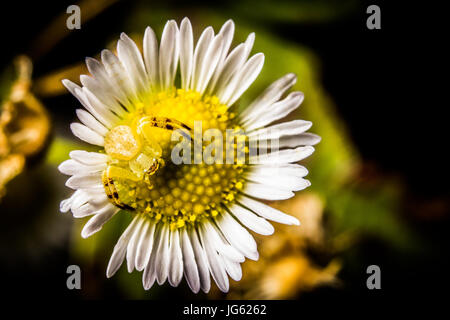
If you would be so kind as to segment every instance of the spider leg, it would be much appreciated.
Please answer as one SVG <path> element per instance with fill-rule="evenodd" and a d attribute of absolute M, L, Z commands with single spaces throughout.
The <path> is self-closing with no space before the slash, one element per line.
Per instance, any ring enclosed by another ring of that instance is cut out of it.
<path fill-rule="evenodd" d="M 156 162 L 155 160 L 147 171 L 146 174 L 150 176 L 152 175 L 159 169 L 160 165 L 160 161 L 156 160 Z"/>
<path fill-rule="evenodd" d="M 115 185 L 114 181 L 114 177 L 126 179 L 134 181 L 139 181 L 138 177 L 128 170 L 119 167 L 113 166 L 108 166 L 103 172 L 102 177 L 102 181 L 104 186 L 105 192 L 109 200 L 116 206 L 122 209 L 131 210 L 135 210 L 132 207 L 122 202 L 119 198 L 119 194 Z"/>
<path fill-rule="evenodd" d="M 143 118 L 139 121 L 139 130 L 143 130 L 144 126 L 149 125 L 152 127 L 155 127 L 172 131 L 180 129 L 181 133 L 185 138 L 190 139 L 193 135 L 193 131 L 190 127 L 183 123 L 177 120 L 165 117 L 152 117 L 148 116 Z"/>

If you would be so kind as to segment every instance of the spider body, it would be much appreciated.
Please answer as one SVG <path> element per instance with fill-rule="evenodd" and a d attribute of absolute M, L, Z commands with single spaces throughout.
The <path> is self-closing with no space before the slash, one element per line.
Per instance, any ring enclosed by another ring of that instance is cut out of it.
<path fill-rule="evenodd" d="M 153 186 L 150 177 L 156 173 L 160 167 L 164 166 L 161 147 L 152 137 L 150 128 L 158 128 L 171 131 L 178 130 L 185 137 L 190 138 L 192 135 L 192 129 L 183 123 L 179 121 L 165 117 L 154 117 L 146 116 L 134 122 L 133 126 L 123 125 L 119 125 L 111 129 L 105 137 L 105 150 L 111 159 L 110 163 L 107 168 L 103 171 L 102 180 L 106 195 L 113 204 L 121 209 L 134 210 L 134 208 L 126 203 L 120 198 L 119 191 L 115 182 L 119 180 L 126 185 L 127 181 L 136 182 L 145 182 L 150 190 Z"/>

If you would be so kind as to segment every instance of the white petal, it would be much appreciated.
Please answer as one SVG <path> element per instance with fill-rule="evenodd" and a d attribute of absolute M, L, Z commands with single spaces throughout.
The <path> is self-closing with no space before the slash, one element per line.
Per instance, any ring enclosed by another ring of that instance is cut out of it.
<path fill-rule="evenodd" d="M 106 197 L 106 196 L 103 184 L 101 187 L 102 188 L 86 188 L 80 189 L 90 197 L 90 200 L 88 201 L 92 201 L 95 202 Z"/>
<path fill-rule="evenodd" d="M 81 88 L 77 87 L 73 87 L 73 94 L 86 109 L 87 110 L 98 120 L 107 128 L 111 128 L 112 125 L 110 121 L 102 115 L 102 110 L 100 110 L 100 112 L 93 107 L 89 101 L 84 90 L 89 91 L 85 87 Z"/>
<path fill-rule="evenodd" d="M 87 110 L 90 112 L 102 123 L 108 128 L 112 128 L 114 125 L 120 121 L 120 118 L 112 112 L 110 108 L 101 101 L 88 89 L 86 87 L 82 87 L 83 94 L 81 94 L 87 102 L 86 104 L 92 106 Z"/>
<path fill-rule="evenodd" d="M 201 245 L 196 232 L 193 230 L 189 234 L 195 257 L 198 268 L 199 275 L 200 279 L 200 287 L 204 293 L 208 293 L 210 289 L 210 279 L 208 262 L 204 248 L 203 249 Z"/>
<path fill-rule="evenodd" d="M 257 216 L 255 214 L 239 205 L 235 204 L 229 209 L 241 223 L 248 228 L 253 231 L 260 234 L 265 235 L 269 235 L 273 234 L 274 230 L 273 226 L 269 222 L 264 219 Z"/>
<path fill-rule="evenodd" d="M 76 190 L 70 197 L 60 202 L 60 211 L 64 213 L 69 211 L 74 201 L 79 198 L 84 196 L 84 195 L 81 190 Z M 84 202 L 83 203 L 87 201 L 87 199 L 83 199 Z"/>
<path fill-rule="evenodd" d="M 76 89 L 80 89 L 82 88 L 73 82 L 67 79 L 63 79 L 62 81 L 61 79 L 62 84 L 66 87 L 67 90 L 79 100 L 80 100 L 78 96 L 76 94 Z"/>
<path fill-rule="evenodd" d="M 114 120 L 114 116 L 117 119 L 107 107 L 102 107 L 98 105 L 102 105 L 101 104 L 95 96 L 85 87 L 82 88 L 70 81 L 66 79 L 62 80 L 62 82 L 64 85 L 92 115 L 103 124 L 106 128 L 111 128 L 112 125 L 111 120 Z M 88 93 L 93 96 L 92 100 L 97 104 L 96 107 L 92 105 L 87 96 L 87 92 Z M 110 115 L 110 118 L 107 116 Z"/>
<path fill-rule="evenodd" d="M 119 115 L 123 114 L 113 108 L 113 103 L 108 99 L 103 100 L 105 95 L 110 95 L 117 99 L 121 104 L 126 106 L 129 102 L 127 94 L 121 86 L 117 79 L 111 77 L 102 64 L 98 61 L 92 58 L 87 57 L 86 60 L 86 64 L 90 73 L 93 75 L 98 85 L 104 88 L 104 95 L 101 94 L 96 90 L 92 87 L 86 85 L 82 82 L 91 92 L 95 92 L 95 95 L 106 104 Z M 83 81 L 82 77 L 79 79 Z"/>
<path fill-rule="evenodd" d="M 222 236 L 219 230 L 209 222 L 207 222 L 203 225 L 210 236 L 218 253 L 225 257 L 231 261 L 236 262 L 244 262 L 246 258 L 242 254 L 227 242 Z"/>
<path fill-rule="evenodd" d="M 235 26 L 234 27 L 234 23 L 231 19 L 227 21 L 226 21 L 217 35 L 221 35 L 223 38 L 223 47 L 221 55 L 219 61 L 219 66 L 222 65 L 227 55 L 233 39 Z"/>
<path fill-rule="evenodd" d="M 134 269 L 135 265 L 136 251 L 141 235 L 147 231 L 142 229 L 145 227 L 149 228 L 147 223 L 145 219 L 140 219 L 138 223 L 134 229 L 133 233 L 130 239 L 128 244 L 126 256 L 127 262 L 127 269 L 130 274 Z"/>
<path fill-rule="evenodd" d="M 213 27 L 209 27 L 204 30 L 199 39 L 196 46 L 194 53 L 193 61 L 192 77 L 190 85 L 190 88 L 194 90 L 198 85 L 201 76 L 202 70 L 202 64 L 210 46 L 214 36 L 214 32 L 212 28 Z"/>
<path fill-rule="evenodd" d="M 101 176 L 98 172 L 97 174 L 85 175 L 83 176 L 79 175 L 75 175 L 71 177 L 67 180 L 65 185 L 70 188 L 75 189 L 83 188 L 87 188 L 98 185 L 102 185 Z"/>
<path fill-rule="evenodd" d="M 285 200 L 290 198 L 294 196 L 293 191 L 280 189 L 270 186 L 256 183 L 248 182 L 247 181 L 244 193 L 250 196 L 261 199 L 270 200 Z"/>
<path fill-rule="evenodd" d="M 81 193 L 80 197 L 79 197 L 73 201 L 71 208 L 73 214 L 77 210 L 84 204 L 88 203 L 94 208 L 99 208 L 104 206 L 108 203 L 109 199 L 107 197 L 105 193 L 104 188 L 93 189 L 91 188 L 86 189 L 78 189 Z M 91 210 L 92 212 L 97 210 Z"/>
<path fill-rule="evenodd" d="M 255 129 L 263 127 L 269 124 L 285 117 L 299 106 L 303 100 L 304 96 L 302 92 L 292 92 L 284 99 L 271 105 L 264 110 L 262 114 L 251 119 L 245 123 L 245 127 L 246 131 L 251 131 Z"/>
<path fill-rule="evenodd" d="M 162 240 L 160 236 L 161 236 L 161 227 L 157 226 L 156 227 L 153 248 L 151 252 L 150 258 L 148 263 L 144 270 L 142 279 L 144 288 L 145 290 L 149 290 L 153 285 L 155 283 L 156 277 L 156 271 L 157 265 L 156 267 L 157 260 L 156 262 L 156 257 L 158 250 L 159 245 Z"/>
<path fill-rule="evenodd" d="M 278 139 L 268 140 L 259 140 L 258 143 L 259 148 L 263 148 L 267 149 L 268 148 L 275 143 L 275 145 L 278 145 L 278 148 L 295 148 L 299 146 L 312 146 L 317 144 L 321 141 L 321 137 L 312 133 L 307 132 L 292 136 L 284 136 Z"/>
<path fill-rule="evenodd" d="M 315 134 L 306 132 L 299 135 L 294 136 L 290 137 L 283 137 L 280 141 L 280 147 L 289 147 L 294 148 L 298 146 L 308 146 L 308 145 L 312 146 L 317 144 L 321 141 L 321 137 Z"/>
<path fill-rule="evenodd" d="M 289 73 L 274 82 L 243 111 L 240 115 L 240 119 L 244 122 L 261 114 L 270 105 L 274 103 L 279 100 L 284 93 L 296 83 L 296 77 L 294 73 Z"/>
<path fill-rule="evenodd" d="M 180 48 L 180 64 L 181 82 L 181 86 L 184 90 L 189 88 L 192 72 L 193 60 L 193 33 L 191 24 L 188 18 L 184 18 L 181 23 L 180 28 L 179 38 Z"/>
<path fill-rule="evenodd" d="M 79 123 L 72 123 L 70 126 L 72 133 L 77 137 L 82 140 L 86 142 L 94 145 L 103 146 L 104 144 L 104 140 L 103 136 L 100 135 L 91 129 Z"/>
<path fill-rule="evenodd" d="M 219 96 L 220 100 L 225 104 L 231 107 L 235 102 L 248 88 L 254 81 L 257 77 L 261 71 L 264 63 L 264 55 L 261 53 L 257 53 L 248 60 L 244 65 L 233 77 L 229 85 L 222 95 Z"/>
<path fill-rule="evenodd" d="M 246 61 L 249 56 L 254 44 L 255 38 L 255 33 L 250 33 L 247 38 L 244 44 L 246 49 L 244 53 L 245 59 Z"/>
<path fill-rule="evenodd" d="M 299 191 L 304 189 L 310 186 L 310 182 L 309 181 L 296 176 L 284 175 L 271 176 L 264 174 L 256 174 L 252 172 L 245 177 L 250 181 L 276 188 L 278 189 L 292 191 Z"/>
<path fill-rule="evenodd" d="M 138 91 L 147 91 L 148 87 L 147 76 L 142 56 L 137 46 L 133 40 L 128 37 L 125 33 L 120 34 L 120 39 L 117 44 L 117 50 L 118 56 L 128 73 L 129 77 L 134 84 Z"/>
<path fill-rule="evenodd" d="M 153 285 L 155 283 L 156 277 L 156 273 L 154 272 L 155 268 L 155 263 L 153 257 L 153 252 L 155 251 L 152 251 L 152 255 L 148 264 L 143 273 L 143 277 L 142 282 L 143 280 L 143 286 L 145 290 L 149 290 Z"/>
<path fill-rule="evenodd" d="M 87 193 L 81 189 L 79 189 L 74 192 L 71 203 L 70 209 L 73 213 L 86 203 L 90 202 L 93 197 L 88 193 Z M 100 205 L 96 208 L 98 209 L 106 205 L 105 201 L 99 201 L 95 203 L 94 204 Z M 106 196 L 104 196 L 102 200 L 105 200 Z M 92 212 L 96 211 L 97 210 L 92 210 Z"/>
<path fill-rule="evenodd" d="M 117 271 L 120 267 L 124 260 L 129 239 L 133 233 L 135 227 L 138 221 L 142 219 L 136 215 L 125 231 L 122 234 L 115 246 L 107 267 L 106 276 L 109 278 L 113 276 Z"/>
<path fill-rule="evenodd" d="M 145 31 L 143 42 L 143 50 L 144 60 L 148 77 L 152 86 L 156 88 L 157 84 L 159 81 L 159 63 L 158 44 L 155 33 L 151 27 L 147 27 Z"/>
<path fill-rule="evenodd" d="M 97 212 L 94 217 L 91 218 L 86 224 L 83 229 L 80 235 L 84 238 L 86 238 L 99 231 L 106 222 L 112 218 L 119 210 L 120 209 L 116 207 L 111 204 L 109 204 Z"/>
<path fill-rule="evenodd" d="M 242 271 L 241 267 L 239 263 L 235 262 L 229 260 L 224 257 L 222 257 L 222 258 L 226 271 L 232 279 L 236 281 L 240 281 L 242 277 Z"/>
<path fill-rule="evenodd" d="M 175 21 L 172 20 L 167 22 L 165 26 L 162 34 L 159 55 L 160 82 L 162 89 L 167 89 L 172 86 L 177 68 L 179 55 L 178 38 L 178 29 Z"/>
<path fill-rule="evenodd" d="M 128 75 L 123 65 L 117 57 L 110 51 L 105 49 L 101 53 L 101 59 L 105 69 L 110 79 L 115 82 L 117 87 L 119 87 L 124 93 L 128 100 L 134 101 L 136 98 L 136 89 L 134 85 Z M 124 104 L 128 106 L 125 102 Z"/>
<path fill-rule="evenodd" d="M 77 218 L 81 218 L 89 216 L 96 214 L 94 213 L 100 208 L 98 207 L 93 206 L 90 204 L 85 202 L 81 204 L 81 198 L 78 198 L 79 202 L 78 201 L 77 205 L 71 207 L 71 211 L 73 215 L 73 217 Z M 106 202 L 100 207 L 102 208 L 108 203 Z"/>
<path fill-rule="evenodd" d="M 249 138 L 256 138 L 259 140 L 275 139 L 279 138 L 283 136 L 296 135 L 300 134 L 308 130 L 312 126 L 312 122 L 303 120 L 293 120 L 291 121 L 285 122 L 273 125 L 269 127 L 264 128 L 253 131 L 247 134 Z"/>
<path fill-rule="evenodd" d="M 222 233 L 232 246 L 238 250 L 248 258 L 254 260 L 258 259 L 257 245 L 252 235 L 244 228 L 229 214 L 225 213 L 220 217 L 215 220 Z"/>
<path fill-rule="evenodd" d="M 184 269 L 184 274 L 187 282 L 190 288 L 194 293 L 198 293 L 200 289 L 200 280 L 199 273 L 195 259 L 194 253 L 191 242 L 188 236 L 187 232 L 184 227 L 181 232 L 182 253 Z"/>
<path fill-rule="evenodd" d="M 265 204 L 247 197 L 243 196 L 239 201 L 245 206 L 262 217 L 266 219 L 285 224 L 290 225 L 301 225 L 297 218 L 286 214 L 280 211 Z"/>
<path fill-rule="evenodd" d="M 180 282 L 183 276 L 183 260 L 181 248 L 180 243 L 180 238 L 178 228 L 177 230 L 172 231 L 170 239 L 170 267 L 168 277 L 168 281 L 172 286 L 177 287 Z"/>
<path fill-rule="evenodd" d="M 305 167 L 298 164 L 293 164 L 271 165 L 267 165 L 254 165 L 250 167 L 251 174 L 263 175 L 270 176 L 292 176 L 301 178 L 307 175 L 309 171 Z"/>
<path fill-rule="evenodd" d="M 60 203 L 60 211 L 63 213 L 65 213 L 69 211 L 70 210 L 71 202 L 71 198 L 67 198 L 69 199 L 62 200 Z"/>
<path fill-rule="evenodd" d="M 241 68 L 245 62 L 245 56 L 244 54 L 246 50 L 245 44 L 240 44 L 235 48 L 225 60 L 221 69 L 216 71 L 210 84 L 208 91 L 210 94 L 217 95 L 221 94 L 225 89 L 235 72 Z"/>
<path fill-rule="evenodd" d="M 148 223 L 150 224 L 145 233 L 142 233 L 137 249 L 136 260 L 135 264 L 137 271 L 141 271 L 147 266 L 152 250 L 153 246 L 155 229 L 156 227 L 154 223 Z"/>
<path fill-rule="evenodd" d="M 274 164 L 281 165 L 281 164 L 297 162 L 304 159 L 309 156 L 314 152 L 314 147 L 310 146 L 303 147 L 299 147 L 295 149 L 289 149 L 277 151 L 253 157 L 250 157 L 250 163 L 255 164 Z"/>
<path fill-rule="evenodd" d="M 199 77 L 198 77 L 195 90 L 198 92 L 203 93 L 205 90 L 216 68 L 219 61 L 220 56 L 222 52 L 223 41 L 223 37 L 221 35 L 217 35 L 211 43 L 201 63 L 201 66 L 197 66 L 200 70 Z"/>
<path fill-rule="evenodd" d="M 74 150 L 69 153 L 69 156 L 73 159 L 83 164 L 88 165 L 99 165 L 106 164 L 108 160 L 108 156 L 105 154 L 98 153 L 94 152 L 89 152 L 82 150 Z"/>
<path fill-rule="evenodd" d="M 125 114 L 125 110 L 118 102 L 116 97 L 118 90 L 111 85 L 109 80 L 102 79 L 98 80 L 92 77 L 85 75 L 81 75 L 80 78 L 81 83 L 101 101 L 112 111 L 121 118 Z M 107 72 L 103 70 L 105 74 Z"/>
<path fill-rule="evenodd" d="M 76 113 L 81 122 L 86 126 L 100 135 L 104 137 L 108 131 L 109 130 L 105 127 L 88 112 L 84 110 L 80 109 L 76 109 Z"/>
<path fill-rule="evenodd" d="M 157 284 L 162 285 L 166 280 L 168 275 L 170 264 L 169 242 L 170 232 L 169 227 L 165 224 L 162 228 L 160 236 L 160 240 L 156 254 L 155 260 L 156 274 Z"/>
<path fill-rule="evenodd" d="M 71 211 L 74 217 L 79 218 L 90 215 L 94 214 L 96 210 L 90 206 L 90 210 L 91 209 L 89 213 L 84 215 L 80 215 L 76 214 L 80 207 L 84 206 L 88 201 L 89 200 L 85 193 L 80 189 L 79 188 L 76 192 L 80 191 L 80 193 L 77 197 L 73 198 L 70 208 Z M 102 207 L 106 205 L 104 202 Z"/>
<path fill-rule="evenodd" d="M 211 274 L 217 285 L 222 292 L 228 292 L 229 288 L 229 282 L 222 260 L 213 246 L 213 241 L 210 236 L 212 235 L 204 228 L 200 227 L 199 233 L 202 245 L 205 250 L 209 265 Z"/>
<path fill-rule="evenodd" d="M 97 212 L 109 204 L 110 204 L 109 200 L 105 197 L 104 197 L 103 201 L 98 203 L 82 203 L 82 198 L 78 199 L 80 200 L 77 204 L 73 204 L 71 208 L 72 213 L 75 218 L 81 218 L 92 215 L 96 214 Z"/>
<path fill-rule="evenodd" d="M 224 24 L 218 34 L 223 38 L 222 47 L 216 70 L 214 72 L 208 86 L 208 91 L 210 95 L 215 86 L 219 77 L 222 73 L 223 67 L 224 67 L 226 58 L 233 39 L 234 33 L 234 22 L 230 19 Z"/>
<path fill-rule="evenodd" d="M 70 159 L 63 162 L 58 166 L 58 170 L 62 173 L 67 175 L 86 174 L 92 173 L 99 172 L 103 171 L 106 167 L 106 164 L 102 164 L 89 166 L 90 165 L 84 165 L 72 159 Z"/>
<path fill-rule="evenodd" d="M 221 95 L 224 91 L 229 85 L 233 75 L 239 70 L 240 70 L 246 61 L 251 51 L 254 41 L 254 33 L 251 33 L 248 37 L 245 43 L 240 44 L 234 48 L 231 52 L 226 58 L 219 69 L 215 73 L 211 82 L 208 90 L 209 94 L 212 94 L 217 96 Z"/>

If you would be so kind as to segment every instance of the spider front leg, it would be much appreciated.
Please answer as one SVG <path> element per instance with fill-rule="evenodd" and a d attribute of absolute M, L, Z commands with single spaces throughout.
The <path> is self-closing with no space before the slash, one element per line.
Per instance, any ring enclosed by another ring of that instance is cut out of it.
<path fill-rule="evenodd" d="M 106 194 L 108 198 L 113 204 L 122 209 L 131 210 L 135 209 L 124 203 L 120 200 L 118 191 L 115 184 L 116 179 L 126 180 L 130 180 L 136 182 L 140 180 L 139 177 L 129 170 L 116 166 L 109 165 L 103 172 L 102 176 L 102 180 Z"/>
<path fill-rule="evenodd" d="M 155 127 L 171 131 L 180 130 L 180 132 L 185 138 L 190 139 L 193 135 L 192 129 L 185 124 L 177 120 L 164 117 L 152 117 L 148 116 L 140 119 L 137 129 L 139 134 L 143 134 L 143 136 L 149 141 L 153 140 L 146 129 L 146 128 L 150 128 Z"/>

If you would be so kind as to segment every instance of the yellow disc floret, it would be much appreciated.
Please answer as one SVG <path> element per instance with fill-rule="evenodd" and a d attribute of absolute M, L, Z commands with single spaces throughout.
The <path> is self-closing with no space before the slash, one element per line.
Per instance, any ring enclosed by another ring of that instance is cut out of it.
<path fill-rule="evenodd" d="M 234 115 L 214 96 L 202 95 L 193 91 L 186 91 L 181 90 L 170 90 L 146 97 L 145 102 L 133 108 L 122 121 L 110 130 L 105 137 L 105 151 L 109 157 L 108 166 L 103 175 L 105 190 L 112 203 L 123 209 L 139 214 L 144 214 L 156 221 L 169 224 L 171 228 L 179 228 L 194 224 L 204 219 L 217 216 L 224 210 L 223 205 L 235 200 L 237 192 L 242 189 L 245 182 L 242 175 L 246 164 L 238 163 L 228 164 L 224 161 L 208 164 L 202 160 L 194 162 L 194 151 L 191 163 L 174 164 L 171 159 L 172 148 L 179 142 L 171 139 L 174 130 L 180 130 L 186 138 L 198 139 L 195 135 L 199 129 L 201 134 L 209 129 L 217 129 L 226 137 L 226 128 L 237 129 L 233 122 Z M 200 141 L 200 150 L 204 150 L 207 143 Z M 195 127 L 198 123 L 202 124 L 200 128 Z"/>

